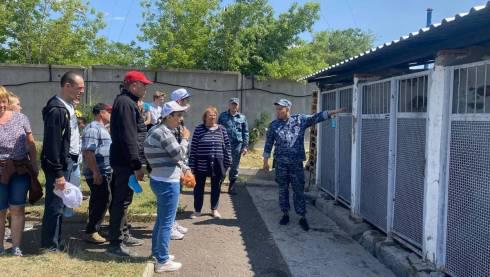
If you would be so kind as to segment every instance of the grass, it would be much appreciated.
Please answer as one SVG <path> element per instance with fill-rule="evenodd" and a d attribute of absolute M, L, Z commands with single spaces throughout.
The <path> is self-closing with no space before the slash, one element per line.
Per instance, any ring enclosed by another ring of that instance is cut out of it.
<path fill-rule="evenodd" d="M 26 256 L 22 258 L 7 256 L 0 258 L 0 268 L 2 268 L 2 276 L 30 277 L 43 276 L 115 276 L 119 277 L 126 276 L 141 276 L 146 264 L 145 262 L 127 261 L 116 261 L 105 258 L 103 253 L 95 253 L 79 250 L 72 256 L 66 253 L 48 253 L 41 255 Z"/>
<path fill-rule="evenodd" d="M 263 150 L 251 149 L 247 154 L 241 158 L 240 163 L 240 167 L 243 168 L 261 169 L 263 166 L 263 157 L 262 159 Z M 272 167 L 272 159 L 273 158 L 269 159 L 269 165 L 271 169 Z M 308 159 L 308 149 L 305 144 L 306 152 L 306 156 Z"/>

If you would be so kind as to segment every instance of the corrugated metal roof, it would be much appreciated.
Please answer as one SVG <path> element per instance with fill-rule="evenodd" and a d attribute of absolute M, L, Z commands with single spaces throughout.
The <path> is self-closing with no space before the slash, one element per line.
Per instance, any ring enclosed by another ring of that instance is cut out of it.
<path fill-rule="evenodd" d="M 398 45 L 402 42 L 416 41 L 422 34 L 427 34 L 443 32 L 447 29 L 447 26 L 455 24 L 479 14 L 485 11 L 490 11 L 490 1 L 488 1 L 486 5 L 476 6 L 470 9 L 469 12 L 464 13 L 460 13 L 454 16 L 443 19 L 440 23 L 436 23 L 420 29 L 416 32 L 409 33 L 408 35 L 402 36 L 397 40 L 390 41 L 359 54 L 355 56 L 311 74 L 300 79 L 301 80 L 305 80 L 312 81 L 330 71 L 345 65 L 355 63 L 359 58 L 369 56 L 375 53 L 380 54 Z M 489 26 L 481 26 L 485 28 L 490 28 Z"/>

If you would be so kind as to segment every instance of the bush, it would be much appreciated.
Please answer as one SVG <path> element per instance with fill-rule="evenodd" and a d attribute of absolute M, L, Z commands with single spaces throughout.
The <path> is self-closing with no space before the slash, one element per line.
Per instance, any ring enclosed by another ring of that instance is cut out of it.
<path fill-rule="evenodd" d="M 254 149 L 255 145 L 259 139 L 260 139 L 266 134 L 268 125 L 270 120 L 270 117 L 268 113 L 263 112 L 260 115 L 255 121 L 255 127 L 250 130 L 249 133 L 249 147 L 250 149 Z"/>

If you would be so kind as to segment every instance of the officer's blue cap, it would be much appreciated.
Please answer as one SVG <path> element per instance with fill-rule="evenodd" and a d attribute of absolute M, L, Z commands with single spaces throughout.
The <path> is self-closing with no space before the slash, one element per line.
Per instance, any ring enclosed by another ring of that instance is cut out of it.
<path fill-rule="evenodd" d="M 291 108 L 292 104 L 291 101 L 290 101 L 286 99 L 280 99 L 280 100 L 275 102 L 274 105 L 277 105 L 289 108 Z"/>
<path fill-rule="evenodd" d="M 231 98 L 229 101 L 230 105 L 231 103 L 238 104 L 239 104 L 239 99 L 237 98 Z"/>

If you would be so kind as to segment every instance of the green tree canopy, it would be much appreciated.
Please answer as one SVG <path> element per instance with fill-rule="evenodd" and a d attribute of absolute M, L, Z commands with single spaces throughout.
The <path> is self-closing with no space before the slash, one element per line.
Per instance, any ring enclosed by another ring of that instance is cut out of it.
<path fill-rule="evenodd" d="M 142 51 L 127 51 L 134 48 L 134 44 L 130 45 L 108 42 L 107 39 L 97 34 L 106 26 L 102 14 L 91 7 L 89 1 L 75 0 L 21 0 L 4 0 L 0 5 L 2 16 L 0 20 L 0 61 L 9 63 L 54 64 L 63 64 L 86 65 L 110 62 L 114 64 L 131 64 L 135 62 L 141 62 Z"/>

